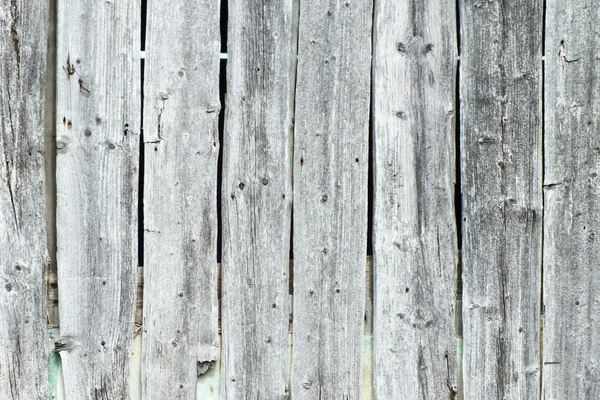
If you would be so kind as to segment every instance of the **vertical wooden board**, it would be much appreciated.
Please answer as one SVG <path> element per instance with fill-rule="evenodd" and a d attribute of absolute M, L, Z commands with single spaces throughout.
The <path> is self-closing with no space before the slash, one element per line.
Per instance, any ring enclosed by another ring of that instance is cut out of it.
<path fill-rule="evenodd" d="M 286 395 L 287 350 L 290 305 L 289 298 L 289 255 L 292 193 L 292 130 L 296 43 L 294 29 L 294 1 L 264 2 L 260 0 L 230 0 L 228 4 L 229 17 L 228 28 L 227 100 L 223 149 L 223 226 L 222 299 L 223 367 L 221 377 L 221 399 L 258 398 L 279 399 Z"/>
<path fill-rule="evenodd" d="M 460 17 L 461 58 L 460 63 L 460 119 L 463 210 L 463 255 L 464 399 L 515 398 L 538 399 L 540 382 L 539 325 L 540 316 L 542 173 L 541 128 L 541 73 L 542 1 L 518 0 L 513 2 L 460 0 Z"/>
<path fill-rule="evenodd" d="M 598 51 L 600 44 L 597 28 L 600 18 L 600 3 L 587 0 L 564 2 L 549 0 L 546 9 L 545 99 L 544 254 L 544 288 L 543 399 L 600 399 L 600 323 L 596 316 L 600 311 L 599 295 L 600 281 L 597 270 L 600 259 L 600 249 L 598 238 L 600 223 L 598 174 L 600 167 L 599 108 L 600 110 Z"/>
<path fill-rule="evenodd" d="M 48 399 L 47 373 L 45 295 L 45 273 L 48 261 L 46 247 L 44 180 L 44 82 L 46 63 L 46 42 L 48 11 L 47 2 L 3 1 L 0 5 L 0 322 L 0 399 Z"/>
<path fill-rule="evenodd" d="M 375 281 L 374 323 L 375 395 L 377 399 L 431 399 L 454 398 L 456 391 L 456 340 L 454 332 L 454 312 L 457 251 L 457 237 L 454 206 L 455 158 L 455 98 L 457 59 L 455 2 L 446 0 L 426 0 L 406 1 L 382 0 L 375 3 L 373 78 L 374 199 L 373 241 Z"/>
<path fill-rule="evenodd" d="M 67 398 L 85 399 L 92 398 L 128 399 L 129 363 L 134 321 L 137 257 L 137 195 L 140 116 L 139 49 L 139 2 L 134 0 L 94 2 L 90 0 L 71 2 L 59 0 L 57 14 L 57 195 L 57 250 L 61 353 Z"/>
<path fill-rule="evenodd" d="M 294 340 L 291 384 L 293 399 L 359 399 L 361 394 L 361 362 L 365 291 L 367 208 L 367 187 L 371 51 L 372 0 L 341 1 L 331 0 L 324 2 L 300 2 L 299 33 L 294 148 L 294 320 L 293 324 Z"/>
<path fill-rule="evenodd" d="M 220 109 L 219 92 L 219 55 L 220 39 L 219 22 L 220 2 L 215 0 L 165 2 L 150 0 L 148 6 L 144 93 L 145 175 L 144 206 L 144 287 L 143 398 L 148 400 L 174 398 L 195 399 L 197 374 L 203 374 L 216 360 L 218 353 L 218 318 L 216 240 L 217 236 L 217 163 L 219 150 L 218 117 Z"/>

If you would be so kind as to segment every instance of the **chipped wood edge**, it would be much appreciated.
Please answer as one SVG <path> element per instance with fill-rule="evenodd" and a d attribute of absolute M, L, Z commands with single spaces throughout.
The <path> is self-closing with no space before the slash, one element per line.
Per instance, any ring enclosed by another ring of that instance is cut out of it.
<path fill-rule="evenodd" d="M 142 400 L 141 363 L 142 345 L 143 335 L 141 329 L 134 337 L 131 356 L 130 367 L 130 400 Z M 220 355 L 213 367 L 209 369 L 206 373 L 198 378 L 196 392 L 196 398 L 204 400 L 219 400 L 220 360 Z M 363 348 L 362 353 L 363 365 L 362 400 L 373 400 L 373 366 L 372 357 L 373 339 L 371 334 L 365 334 L 363 337 Z M 66 400 L 65 396 L 62 369 L 59 353 L 50 352 L 49 361 L 49 366 L 50 400 Z M 293 346 L 292 340 L 292 336 L 290 333 L 289 348 L 290 353 Z"/>

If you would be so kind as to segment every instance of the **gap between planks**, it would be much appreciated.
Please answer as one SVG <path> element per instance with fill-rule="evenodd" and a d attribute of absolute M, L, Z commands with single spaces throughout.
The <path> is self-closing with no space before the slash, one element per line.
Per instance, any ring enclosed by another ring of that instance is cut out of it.
<path fill-rule="evenodd" d="M 134 336 L 132 348 L 131 359 L 130 376 L 129 380 L 130 386 L 130 400 L 142 400 L 141 356 L 142 352 L 142 333 L 140 332 Z M 220 395 L 219 385 L 220 375 L 220 363 L 221 357 L 219 356 L 216 361 L 215 365 L 211 368 L 203 375 L 198 378 L 196 389 L 196 398 L 206 400 L 218 400 Z M 363 363 L 362 386 L 362 393 L 361 400 L 370 400 L 374 399 L 372 383 L 373 381 L 372 356 L 372 335 L 366 334 L 363 338 L 363 344 L 362 357 Z M 49 358 L 49 388 L 51 400 L 66 400 L 65 393 L 61 361 L 59 356 L 55 353 L 51 352 Z M 50 329 L 50 337 L 58 337 L 58 331 L 55 329 Z M 288 349 L 291 353 L 292 343 L 292 335 L 288 336 Z"/>
<path fill-rule="evenodd" d="M 365 334 L 372 334 L 372 313 L 373 288 L 372 257 L 367 255 L 367 262 L 365 286 L 366 286 L 365 297 Z M 136 334 L 141 329 L 143 317 L 143 287 L 144 283 L 143 272 L 143 267 L 139 265 L 137 272 L 137 284 L 135 330 Z M 55 292 L 56 282 L 56 274 L 51 271 L 48 276 L 49 298 L 52 301 L 57 301 Z M 221 264 L 217 263 L 218 289 L 218 298 L 221 299 L 221 274 L 220 272 Z M 293 296 L 293 275 L 290 275 L 289 286 L 289 294 Z M 293 260 L 290 260 L 290 271 L 293 271 Z M 219 321 L 219 334 L 221 333 L 220 320 Z M 292 315 L 290 315 L 290 324 L 292 321 Z"/>
<path fill-rule="evenodd" d="M 372 332 L 372 315 L 373 283 L 372 257 L 367 255 L 365 314 L 365 328 L 363 340 L 362 358 L 363 362 L 362 387 L 362 400 L 370 400 L 374 399 L 373 390 L 373 373 L 372 350 L 373 343 Z M 131 358 L 130 391 L 132 400 L 141 400 L 141 390 L 142 384 L 141 371 L 142 333 L 141 329 L 143 317 L 143 267 L 138 267 L 135 330 Z M 52 351 L 54 339 L 59 337 L 58 327 L 49 325 L 49 375 L 50 399 L 57 400 L 65 400 L 63 375 L 59 356 Z M 217 400 L 219 396 L 220 363 L 221 357 L 219 356 L 214 366 L 205 374 L 198 378 L 197 389 L 197 399 Z M 48 275 L 49 298 L 57 308 L 56 285 L 56 274 L 53 270 Z M 458 330 L 462 323 L 457 312 L 457 352 L 460 360 L 462 353 L 462 332 Z M 461 291 L 459 286 L 456 294 L 458 310 L 460 310 Z M 289 294 L 293 296 L 293 276 L 290 276 Z M 290 331 L 288 344 L 290 352 L 293 345 L 292 340 L 293 335 Z M 221 293 L 220 273 L 218 274 L 219 300 Z M 462 387 L 459 386 L 459 399 L 462 399 Z M 219 271 L 222 264 L 218 263 L 217 267 Z M 293 260 L 290 260 L 290 267 L 293 267 Z M 219 334 L 221 333 L 219 320 Z"/>

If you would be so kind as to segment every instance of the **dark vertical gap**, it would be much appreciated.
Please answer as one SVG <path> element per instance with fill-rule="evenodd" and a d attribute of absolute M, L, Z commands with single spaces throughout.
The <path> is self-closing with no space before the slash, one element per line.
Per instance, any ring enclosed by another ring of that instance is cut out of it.
<path fill-rule="evenodd" d="M 227 53 L 227 44 L 228 22 L 228 0 L 221 0 L 220 17 L 220 21 L 221 43 L 221 47 L 220 49 L 221 53 Z"/>
<path fill-rule="evenodd" d="M 44 150 L 45 172 L 45 186 L 46 230 L 47 248 L 49 259 L 46 273 L 47 317 L 48 326 L 58 327 L 59 323 L 56 248 L 56 240 L 57 236 L 56 225 L 56 135 L 55 131 L 56 127 L 56 48 L 57 44 L 56 29 L 56 0 L 48 0 L 47 51 L 46 56 L 44 121 Z"/>
<path fill-rule="evenodd" d="M 221 59 L 219 66 L 219 98 L 221 106 L 218 122 L 219 151 L 217 165 L 217 236 L 217 249 L 216 253 L 217 257 L 217 292 L 219 301 L 218 314 L 218 332 L 221 333 L 221 309 L 220 302 L 222 290 L 222 268 L 220 267 L 222 260 L 222 192 L 223 170 L 224 128 L 226 109 L 227 75 L 227 59 Z M 220 10 L 220 35 L 221 39 L 220 52 L 227 55 L 228 13 L 228 0 L 222 0 Z"/>
<path fill-rule="evenodd" d="M 293 230 L 294 226 L 293 213 L 293 203 L 291 209 L 290 229 L 289 252 L 289 261 L 290 259 L 289 266 L 288 274 L 289 280 L 288 284 L 289 290 L 289 294 L 293 296 L 293 289 L 294 291 L 293 282 L 293 275 L 294 271 L 293 264 Z M 292 159 L 293 161 L 293 156 Z M 290 319 L 291 321 L 291 316 Z"/>
<path fill-rule="evenodd" d="M 218 128 L 219 144 L 220 142 L 217 166 L 217 227 L 217 250 L 216 254 L 217 258 L 217 264 L 222 263 L 222 198 L 223 152 L 224 126 L 225 113 L 226 81 L 226 69 L 227 65 L 226 60 L 220 60 L 219 73 L 219 92 L 221 107 L 221 111 L 219 115 Z M 222 277 L 221 268 L 218 268 L 218 298 L 221 299 L 221 281 Z"/>
<path fill-rule="evenodd" d="M 544 230 L 545 198 L 544 186 L 545 178 L 545 89 L 545 54 L 546 46 L 545 42 L 546 24 L 546 12 L 547 2 L 544 0 L 542 3 L 542 16 L 541 49 L 542 57 L 541 64 L 541 134 L 542 182 L 542 200 L 541 223 L 541 243 L 540 266 L 540 334 L 539 338 L 540 342 L 539 347 L 540 357 L 539 366 L 540 370 L 539 383 L 539 394 L 538 398 L 541 398 L 543 387 L 543 330 L 545 314 L 544 299 L 544 265 L 543 261 L 544 247 Z"/>
<path fill-rule="evenodd" d="M 455 215 L 457 234 L 457 259 L 456 282 L 455 305 L 455 329 L 457 340 L 457 399 L 462 400 L 464 396 L 463 373 L 463 329 L 462 306 L 463 291 L 462 278 L 462 259 L 463 237 L 462 232 L 464 219 L 463 214 L 462 184 L 461 169 L 461 115 L 460 92 L 460 68 L 462 55 L 461 46 L 461 30 L 460 7 L 460 0 L 456 0 L 456 34 L 458 59 L 456 63 L 455 100 L 455 182 L 454 199 Z"/>
<path fill-rule="evenodd" d="M 292 205 L 291 215 L 290 230 L 290 234 L 289 253 L 289 259 L 292 260 L 293 260 L 294 256 L 293 249 L 293 229 L 294 225 L 293 216 L 293 203 Z M 290 273 L 290 277 L 292 276 Z M 289 292 L 292 293 L 292 291 Z"/>
<path fill-rule="evenodd" d="M 373 147 L 374 143 L 372 118 L 373 112 L 372 100 L 371 103 L 369 114 L 368 153 L 368 176 L 367 193 L 368 197 L 367 202 L 368 211 L 367 222 L 367 256 L 373 256 L 373 224 L 374 202 L 374 167 L 373 169 L 374 156 Z"/>
<path fill-rule="evenodd" d="M 144 137 L 144 91 L 145 69 L 145 59 L 141 59 L 140 65 L 141 79 L 141 95 L 140 126 L 139 159 L 138 202 L 138 266 L 143 266 L 144 262 L 144 242 L 143 238 L 144 234 L 144 206 L 143 208 L 144 197 L 145 156 Z M 145 51 L 146 29 L 147 0 L 141 0 L 141 51 Z"/>
<path fill-rule="evenodd" d="M 457 46 L 459 57 L 456 64 L 455 101 L 455 180 L 454 201 L 457 236 L 457 242 L 458 250 L 462 251 L 462 234 L 463 216 L 462 191 L 461 168 L 461 151 L 460 108 L 460 61 L 460 26 L 459 11 L 457 7 L 456 13 L 457 17 Z"/>
<path fill-rule="evenodd" d="M 299 44 L 299 14 L 300 0 L 294 0 L 293 5 L 293 15 L 292 30 L 293 28 L 292 42 L 295 46 L 293 57 L 295 58 L 293 66 L 293 79 L 291 91 L 293 92 L 291 101 L 292 111 L 291 141 L 290 145 L 291 150 L 290 163 L 289 167 L 291 171 L 290 175 L 292 192 L 290 195 L 293 200 L 293 189 L 294 151 L 295 147 L 294 143 L 295 137 L 295 120 L 296 100 L 297 70 L 297 59 Z M 294 205 L 292 200 L 291 209 L 290 232 L 289 255 L 290 260 L 294 260 L 294 250 L 293 246 L 294 228 L 293 209 Z M 289 293 L 293 295 L 293 262 L 290 262 L 289 273 Z"/>
<path fill-rule="evenodd" d="M 136 293 L 136 301 L 135 324 L 136 332 L 141 328 L 143 321 L 143 290 L 144 240 L 144 190 L 145 168 L 144 121 L 144 92 L 145 70 L 145 59 L 140 56 L 140 128 L 138 178 L 138 258 Z M 147 10 L 147 0 L 141 0 L 140 47 L 140 51 L 145 51 Z"/>
<path fill-rule="evenodd" d="M 223 149 L 223 141 L 226 101 L 226 90 L 227 80 L 226 73 L 227 61 L 222 58 L 220 62 L 219 81 L 219 95 L 221 106 L 221 111 L 219 115 L 218 127 L 220 148 L 219 146 L 217 177 L 217 222 L 218 226 L 217 239 L 217 263 L 221 263 L 222 259 L 222 205 L 221 201 L 222 191 L 222 171 Z M 228 4 L 227 0 L 222 0 L 220 12 L 220 23 L 221 45 L 220 49 L 221 53 L 227 53 L 228 8 Z"/>
<path fill-rule="evenodd" d="M 147 4 L 147 0 L 141 0 L 141 50 L 145 52 L 146 34 L 146 28 Z"/>
<path fill-rule="evenodd" d="M 375 160 L 374 149 L 373 112 L 373 99 L 371 98 L 369 114 L 368 149 L 368 154 L 367 202 L 367 239 L 366 248 L 367 258 L 372 258 L 373 254 L 373 231 L 374 209 L 374 164 Z M 365 282 L 365 296 L 364 333 L 373 333 L 373 301 L 374 263 L 367 260 Z M 373 25 L 372 38 L 374 38 L 375 22 L 373 19 Z M 373 74 L 371 70 L 371 87 L 373 80 Z M 374 46 L 374 41 L 372 44 L 372 53 Z M 374 19 L 375 13 L 372 14 Z M 371 59 L 373 61 L 373 53 Z"/>
<path fill-rule="evenodd" d="M 290 295 L 288 305 L 288 339 L 293 338 L 294 298 L 294 246 L 294 185 L 295 153 L 295 130 L 296 94 L 298 70 L 299 34 L 300 12 L 300 0 L 292 0 L 292 47 L 293 50 L 290 83 L 291 83 L 289 103 L 291 107 L 291 124 L 289 128 L 291 137 L 289 144 L 290 156 L 288 176 L 289 175 L 291 192 L 288 194 L 291 196 L 290 221 L 289 254 L 288 273 L 288 290 Z M 287 352 L 286 383 L 285 392 L 290 399 L 291 393 L 291 387 L 293 356 L 293 351 L 290 345 Z M 292 341 L 287 343 L 291 345 Z"/>
<path fill-rule="evenodd" d="M 374 280 L 374 264 L 372 256 L 374 251 L 373 235 L 374 213 L 374 205 L 375 157 L 374 148 L 375 142 L 374 131 L 373 80 L 373 66 L 374 54 L 376 43 L 376 5 L 375 3 L 372 10 L 371 23 L 371 62 L 370 91 L 371 95 L 369 107 L 368 124 L 368 143 L 367 166 L 367 232 L 366 251 L 367 259 L 365 264 L 366 268 L 365 281 L 365 292 L 364 318 L 363 334 L 373 334 Z"/>

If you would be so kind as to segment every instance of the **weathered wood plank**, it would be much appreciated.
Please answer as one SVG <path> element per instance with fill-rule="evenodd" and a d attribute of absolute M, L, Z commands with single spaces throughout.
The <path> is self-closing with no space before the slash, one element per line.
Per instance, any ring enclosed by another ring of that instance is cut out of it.
<path fill-rule="evenodd" d="M 45 274 L 48 263 L 46 245 L 44 178 L 44 79 L 46 71 L 46 41 L 48 14 L 47 2 L 2 1 L 0 7 L 0 285 L 0 399 L 48 399 L 47 370 L 45 296 Z"/>
<path fill-rule="evenodd" d="M 457 57 L 455 1 L 429 0 L 405 1 L 383 0 L 376 2 L 374 32 L 373 85 L 374 185 L 374 205 L 373 238 L 375 282 L 374 324 L 375 396 L 379 399 L 433 399 L 452 398 L 456 392 L 456 340 L 454 332 L 454 318 L 457 251 L 457 238 L 454 205 L 455 157 L 455 100 Z"/>
<path fill-rule="evenodd" d="M 174 398 L 195 399 L 197 374 L 203 374 L 218 356 L 218 322 L 216 245 L 217 231 L 217 163 L 219 150 L 218 117 L 220 109 L 219 92 L 219 1 L 214 0 L 165 2 L 150 0 L 148 4 L 145 69 L 144 127 L 145 175 L 144 204 L 144 287 L 143 398 L 148 400 Z"/>
<path fill-rule="evenodd" d="M 537 399 L 539 394 L 540 364 L 539 343 L 542 206 L 541 91 L 542 1 L 523 0 L 510 2 L 496 1 L 461 0 L 460 7 L 461 59 L 460 64 L 460 113 L 463 210 L 463 273 L 464 399 Z"/>
<path fill-rule="evenodd" d="M 372 0 L 342 1 L 332 0 L 325 2 L 300 2 L 294 153 L 294 317 L 293 325 L 294 339 L 291 385 L 293 399 L 359 399 L 361 394 L 361 354 L 364 317 L 366 255 L 368 142 L 370 89 Z"/>
<path fill-rule="evenodd" d="M 599 195 L 600 189 L 598 182 L 600 143 L 598 135 L 600 99 L 598 52 L 600 44 L 597 28 L 600 17 L 600 3 L 588 0 L 564 2 L 548 0 L 546 11 L 545 97 L 544 256 L 544 288 L 543 399 L 600 399 L 600 323 L 597 316 L 600 311 L 599 295 L 600 281 L 597 271 L 600 260 L 600 246 L 598 240 L 600 229 Z"/>
<path fill-rule="evenodd" d="M 289 253 L 291 226 L 292 176 L 292 131 L 296 41 L 294 7 L 293 0 L 266 2 L 259 0 L 229 0 L 227 84 L 227 98 L 223 152 L 223 218 L 222 303 L 223 367 L 221 377 L 221 399 L 280 399 L 287 395 L 288 333 L 290 307 L 289 296 Z"/>
<path fill-rule="evenodd" d="M 125 399 L 129 396 L 129 357 L 133 334 L 137 257 L 137 193 L 140 120 L 139 2 L 131 0 L 116 2 L 83 0 L 75 2 L 58 1 L 57 20 L 57 215 L 57 253 L 61 342 L 64 346 L 61 352 L 67 398 L 86 399 L 98 398 Z"/>

